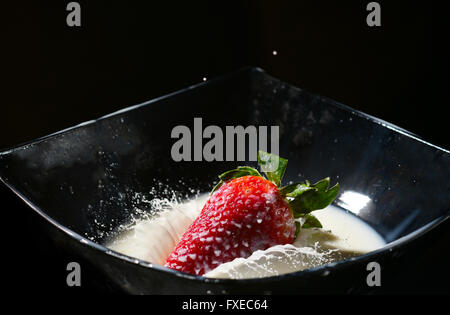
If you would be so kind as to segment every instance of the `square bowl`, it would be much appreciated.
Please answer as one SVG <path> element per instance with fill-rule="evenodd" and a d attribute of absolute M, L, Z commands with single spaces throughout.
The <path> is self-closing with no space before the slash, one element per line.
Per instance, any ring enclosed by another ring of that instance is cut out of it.
<path fill-rule="evenodd" d="M 401 257 L 412 257 L 420 251 L 422 236 L 449 217 L 449 151 L 429 143 L 408 131 L 324 97 L 311 94 L 272 77 L 259 68 L 247 68 L 234 72 L 61 131 L 0 153 L 0 180 L 36 212 L 52 239 L 62 248 L 86 260 L 126 292 L 136 294 L 275 293 L 356 292 L 366 288 L 366 265 L 373 260 L 382 264 L 384 274 L 394 273 L 401 265 Z M 201 117 L 203 125 L 230 126 L 280 126 L 280 155 L 290 160 L 285 180 L 316 180 L 329 176 L 340 183 L 340 192 L 334 204 L 351 212 L 374 228 L 388 243 L 385 247 L 364 255 L 315 268 L 273 277 L 240 280 L 207 278 L 183 273 L 115 252 L 102 245 L 111 233 L 130 220 L 134 210 L 151 211 L 151 198 L 167 197 L 167 186 L 181 198 L 192 195 L 194 191 L 209 191 L 218 173 L 243 163 L 212 161 L 175 162 L 171 157 L 171 131 L 175 126 L 184 125 L 192 128 L 195 117 Z M 353 205 L 342 197 L 350 192 L 365 196 L 365 205 Z"/>

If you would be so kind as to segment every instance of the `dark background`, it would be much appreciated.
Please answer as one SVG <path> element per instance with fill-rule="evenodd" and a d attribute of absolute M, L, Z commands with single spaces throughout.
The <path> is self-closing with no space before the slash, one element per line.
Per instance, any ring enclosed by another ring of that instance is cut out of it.
<path fill-rule="evenodd" d="M 370 1 L 298 1 L 167 1 L 163 3 L 119 1 L 80 1 L 82 12 L 82 27 L 66 26 L 66 1 L 22 1 L 2 6 L 1 53 L 0 149 L 4 149 L 179 89 L 248 65 L 259 66 L 272 75 L 314 93 L 323 95 L 402 127 L 433 143 L 448 149 L 450 145 L 448 134 L 449 76 L 447 18 L 439 2 L 381 1 L 382 27 L 368 27 L 366 23 L 366 6 Z M 29 276 L 20 271 L 30 267 L 30 260 L 22 261 L 19 257 L 40 256 L 42 263 L 32 262 L 39 270 L 27 288 L 41 288 L 44 284 L 49 293 L 65 289 L 65 265 L 72 259 L 55 250 L 44 236 L 36 236 L 25 251 L 12 244 L 10 249 L 15 257 L 9 285 L 21 289 Z M 448 292 L 449 271 L 442 273 L 449 256 L 449 224 L 445 223 L 435 231 L 442 242 L 431 245 L 428 258 L 421 257 L 400 276 L 398 282 L 384 292 Z M 2 189 L 2 209 L 14 212 L 12 220 L 21 220 L 32 235 L 36 235 L 33 215 L 26 216 L 18 210 L 23 205 Z M 99 290 L 95 283 L 83 285 L 88 292 L 110 292 L 108 286 Z"/>
<path fill-rule="evenodd" d="M 82 12 L 82 27 L 66 26 L 66 1 L 22 1 L 2 7 L 2 20 L 7 22 L 1 29 L 1 63 L 2 87 L 0 131 L 0 148 L 11 146 L 179 89 L 201 81 L 203 77 L 214 77 L 247 65 L 259 66 L 274 76 L 315 93 L 323 95 L 407 129 L 434 143 L 448 148 L 450 143 L 444 129 L 448 121 L 444 111 L 449 103 L 448 33 L 444 32 L 448 18 L 438 2 L 380 1 L 382 10 L 382 27 L 371 28 L 366 25 L 366 1 L 325 1 L 300 0 L 296 1 L 165 1 L 163 5 L 152 2 L 108 1 L 80 1 Z"/>

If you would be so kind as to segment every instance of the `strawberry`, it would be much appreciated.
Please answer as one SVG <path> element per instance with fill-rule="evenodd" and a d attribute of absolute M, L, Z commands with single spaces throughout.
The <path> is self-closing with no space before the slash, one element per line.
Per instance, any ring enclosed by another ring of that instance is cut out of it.
<path fill-rule="evenodd" d="M 183 235 L 178 244 L 166 260 L 165 266 L 180 271 L 196 275 L 202 275 L 221 264 L 239 257 L 247 258 L 256 250 L 263 250 L 275 245 L 292 243 L 300 229 L 300 223 L 294 219 L 301 218 L 303 228 L 312 227 L 321 227 L 320 222 L 309 212 L 328 206 L 336 197 L 338 190 L 338 184 L 329 190 L 329 177 L 313 185 L 308 182 L 291 184 L 280 189 L 281 180 L 286 168 L 287 160 L 272 154 L 260 151 L 258 157 L 258 161 L 262 169 L 277 165 L 274 170 L 265 172 L 267 179 L 262 176 L 256 169 L 246 166 L 229 171 L 219 176 L 220 181 L 213 190 L 200 214 Z"/>

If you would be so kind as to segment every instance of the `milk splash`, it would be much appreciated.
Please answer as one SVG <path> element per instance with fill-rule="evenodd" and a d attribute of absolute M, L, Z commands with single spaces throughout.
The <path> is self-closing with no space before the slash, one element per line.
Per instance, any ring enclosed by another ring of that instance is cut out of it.
<path fill-rule="evenodd" d="M 237 258 L 232 261 L 222 264 L 205 274 L 204 277 L 241 279 L 273 276 L 312 268 L 363 254 L 386 245 L 381 236 L 360 219 L 334 206 L 330 206 L 324 209 L 314 212 L 323 225 L 323 229 L 302 229 L 293 244 L 277 245 L 264 250 L 255 251 L 249 258 Z M 152 201 L 157 211 L 151 216 L 146 216 L 136 219 L 130 224 L 121 228 L 113 239 L 107 242 L 105 246 L 113 250 L 129 256 L 153 263 L 163 265 L 166 259 L 176 246 L 184 232 L 199 214 L 209 195 L 204 194 L 193 199 L 182 202 L 176 200 L 156 199 Z"/>

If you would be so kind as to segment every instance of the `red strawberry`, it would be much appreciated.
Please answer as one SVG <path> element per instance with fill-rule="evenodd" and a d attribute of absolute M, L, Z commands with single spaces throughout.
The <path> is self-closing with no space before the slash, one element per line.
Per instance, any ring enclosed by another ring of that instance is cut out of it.
<path fill-rule="evenodd" d="M 259 176 L 244 176 L 229 181 L 220 187 L 208 200 L 199 216 L 188 229 L 175 249 L 167 260 L 165 266 L 188 273 L 201 275 L 223 263 L 238 257 L 249 257 L 254 250 L 263 249 L 279 244 L 293 243 L 296 228 L 293 215 L 287 203 L 280 195 L 276 186 L 271 182 Z"/>
<path fill-rule="evenodd" d="M 192 274 L 201 275 L 213 269 L 219 265 L 239 257 L 247 257 L 257 250 L 263 250 L 275 245 L 292 243 L 299 228 L 294 218 L 302 217 L 304 221 L 304 227 L 320 226 L 320 224 L 309 212 L 325 207 L 337 196 L 337 185 L 328 191 L 329 178 L 310 186 L 309 182 L 293 184 L 280 189 L 276 186 L 280 184 L 288 160 L 263 152 L 259 152 L 259 165 L 266 166 L 276 158 L 278 169 L 274 172 L 266 172 L 268 180 L 261 176 L 257 170 L 249 167 L 242 167 L 225 173 L 220 176 L 220 181 L 207 201 L 200 214 L 183 235 L 180 241 L 165 263 L 166 267 Z"/>

